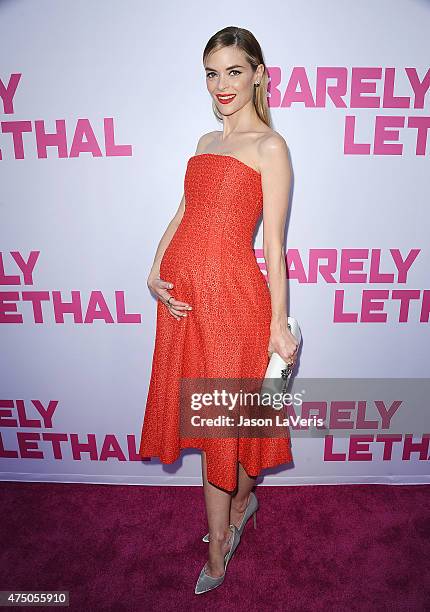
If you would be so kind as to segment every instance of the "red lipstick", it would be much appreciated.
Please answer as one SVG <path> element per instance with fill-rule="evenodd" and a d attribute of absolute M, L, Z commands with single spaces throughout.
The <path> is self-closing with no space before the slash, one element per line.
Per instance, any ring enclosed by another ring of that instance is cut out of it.
<path fill-rule="evenodd" d="M 221 104 L 227 104 L 231 102 L 236 96 L 236 94 L 217 94 L 216 96 L 218 100 Z"/>

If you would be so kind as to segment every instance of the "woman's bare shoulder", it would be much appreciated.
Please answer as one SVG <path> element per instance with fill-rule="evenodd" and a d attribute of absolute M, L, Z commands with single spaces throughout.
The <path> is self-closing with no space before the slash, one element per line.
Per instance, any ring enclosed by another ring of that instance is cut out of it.
<path fill-rule="evenodd" d="M 272 129 L 270 129 L 263 134 L 259 139 L 258 146 L 260 157 L 263 157 L 269 155 L 284 154 L 288 154 L 288 146 L 286 141 L 284 137 L 278 132 Z"/>
<path fill-rule="evenodd" d="M 258 160 L 260 172 L 263 176 L 267 172 L 277 172 L 278 170 L 283 173 L 289 173 L 291 169 L 290 154 L 288 145 L 284 137 L 274 130 L 269 131 L 264 134 L 259 141 L 258 146 Z"/>
<path fill-rule="evenodd" d="M 220 136 L 221 132 L 216 130 L 204 134 L 199 138 L 196 150 L 196 154 L 198 154 L 209 148 L 212 143 Z"/>

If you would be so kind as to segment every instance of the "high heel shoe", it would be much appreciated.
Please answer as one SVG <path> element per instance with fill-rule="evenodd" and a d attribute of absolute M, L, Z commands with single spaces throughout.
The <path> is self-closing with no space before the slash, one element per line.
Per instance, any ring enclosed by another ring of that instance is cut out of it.
<path fill-rule="evenodd" d="M 245 510 L 244 515 L 238 528 L 237 528 L 239 532 L 240 536 L 242 535 L 245 525 L 248 519 L 253 516 L 254 525 L 254 529 L 256 529 L 256 512 L 259 506 L 258 500 L 253 492 L 251 491 L 249 496 L 248 503 Z M 201 539 L 205 542 L 209 542 L 209 532 Z"/>
<path fill-rule="evenodd" d="M 223 583 L 226 573 L 227 566 L 240 541 L 240 534 L 237 528 L 234 524 L 230 524 L 229 527 L 233 534 L 231 538 L 232 543 L 230 549 L 226 554 L 224 558 L 224 573 L 219 577 L 212 577 L 205 572 L 206 562 L 203 567 L 198 578 L 195 588 L 195 594 L 200 594 L 213 589 L 219 586 Z"/>

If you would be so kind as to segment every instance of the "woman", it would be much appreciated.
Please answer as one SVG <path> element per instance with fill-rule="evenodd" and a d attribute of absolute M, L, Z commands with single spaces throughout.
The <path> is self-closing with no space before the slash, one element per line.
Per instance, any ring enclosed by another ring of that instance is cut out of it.
<path fill-rule="evenodd" d="M 284 234 L 289 195 L 291 171 L 287 146 L 283 138 L 271 128 L 267 100 L 267 73 L 260 45 L 250 31 L 235 27 L 227 27 L 212 36 L 202 53 L 206 79 L 215 115 L 223 124 L 223 130 L 204 134 L 199 140 L 195 154 L 188 160 L 184 193 L 177 212 L 162 237 L 147 282 L 149 288 L 157 297 L 157 328 L 150 383 L 139 452 L 143 459 L 156 455 L 164 463 L 174 463 L 184 447 L 200 448 L 202 452 L 202 475 L 209 531 L 204 540 L 209 541 L 208 560 L 200 572 L 194 593 L 203 593 L 223 583 L 227 565 L 239 542 L 246 522 L 258 509 L 257 497 L 251 491 L 261 469 L 289 462 L 292 458 L 289 437 L 269 438 L 197 438 L 180 436 L 179 385 L 181 378 L 249 377 L 263 379 L 271 352 L 276 351 L 289 363 L 295 363 L 297 343 L 287 326 L 286 281 Z M 254 227 L 263 212 L 264 252 L 270 283 L 270 291 L 256 261 L 251 243 Z"/>

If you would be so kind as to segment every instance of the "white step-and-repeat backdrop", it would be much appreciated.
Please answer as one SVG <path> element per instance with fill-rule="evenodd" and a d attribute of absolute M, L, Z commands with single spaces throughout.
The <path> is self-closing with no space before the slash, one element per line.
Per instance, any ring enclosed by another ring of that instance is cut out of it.
<path fill-rule="evenodd" d="M 149 380 L 155 330 L 156 303 L 145 284 L 158 242 L 180 203 L 186 164 L 201 134 L 221 127 L 213 116 L 202 63 L 202 51 L 211 34 L 230 24 L 250 29 L 261 43 L 270 75 L 270 103 L 274 128 L 283 135 L 291 150 L 294 178 L 286 244 L 289 270 L 289 313 L 299 319 L 303 335 L 298 377 L 332 379 L 378 379 L 394 381 L 392 397 L 377 393 L 369 380 L 370 399 L 358 394 L 335 413 L 352 428 L 347 435 L 318 435 L 293 438 L 294 463 L 266 471 L 262 482 L 269 485 L 348 483 L 430 483 L 428 406 L 429 346 L 430 112 L 428 34 L 430 30 L 430 3 L 422 1 L 282 2 L 219 1 L 211 8 L 201 1 L 148 3 L 128 0 L 55 2 L 19 0 L 0 2 L 0 210 L 1 232 L 0 268 L 1 376 L 0 403 L 0 478 L 4 480 L 184 485 L 201 485 L 200 451 L 185 449 L 175 464 L 143 463 L 137 453 Z M 255 242 L 256 256 L 264 274 L 261 224 Z M 390 420 L 394 401 L 403 414 L 397 429 Z M 409 390 L 414 389 L 416 398 L 408 405 Z"/>

